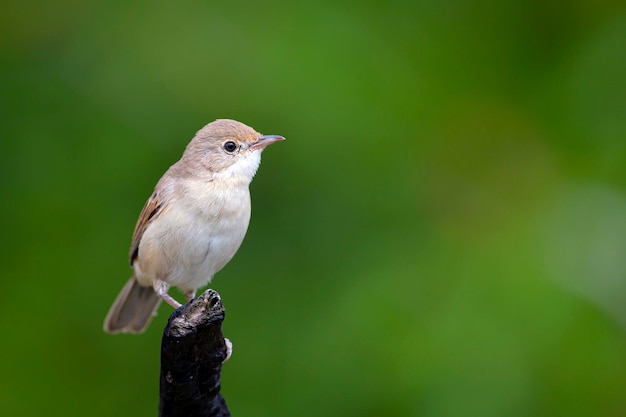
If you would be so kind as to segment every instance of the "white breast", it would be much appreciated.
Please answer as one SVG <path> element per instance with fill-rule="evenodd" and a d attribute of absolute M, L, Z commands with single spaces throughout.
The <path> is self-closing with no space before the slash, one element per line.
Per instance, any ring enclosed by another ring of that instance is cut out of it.
<path fill-rule="evenodd" d="M 247 186 L 227 187 L 216 187 L 210 182 L 191 180 L 186 180 L 179 186 L 184 187 L 183 193 L 176 193 L 185 196 L 171 202 L 146 229 L 140 243 L 135 269 L 138 281 L 144 285 L 151 285 L 156 280 L 162 280 L 185 291 L 194 290 L 207 284 L 215 273 L 222 269 L 234 255 L 242 242 L 248 227 L 250 216 L 250 198 Z"/>

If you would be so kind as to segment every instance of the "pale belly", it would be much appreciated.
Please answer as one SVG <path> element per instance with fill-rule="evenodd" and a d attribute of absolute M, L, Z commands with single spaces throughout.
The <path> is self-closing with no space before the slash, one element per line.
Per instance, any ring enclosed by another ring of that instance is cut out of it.
<path fill-rule="evenodd" d="M 250 208 L 249 195 L 246 190 L 245 195 L 232 201 L 230 204 L 204 211 L 195 210 L 180 206 L 170 208 L 162 213 L 148 226 L 140 242 L 137 259 L 134 265 L 136 276 L 141 285 L 153 285 L 155 280 L 164 281 L 185 291 L 195 290 L 208 284 L 213 276 L 229 262 L 240 246 L 247 230 L 250 216 Z"/>

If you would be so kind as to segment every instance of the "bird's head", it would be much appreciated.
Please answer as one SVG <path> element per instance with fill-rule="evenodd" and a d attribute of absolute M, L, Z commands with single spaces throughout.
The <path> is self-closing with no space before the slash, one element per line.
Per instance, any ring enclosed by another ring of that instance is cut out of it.
<path fill-rule="evenodd" d="M 183 158 L 190 165 L 210 175 L 212 179 L 222 179 L 249 183 L 254 176 L 259 166 L 261 153 L 265 147 L 273 143 L 284 140 L 283 136 L 271 135 L 262 135 L 250 127 L 237 121 L 228 119 L 219 119 L 208 124 L 198 131 L 193 139 L 186 148 Z"/>

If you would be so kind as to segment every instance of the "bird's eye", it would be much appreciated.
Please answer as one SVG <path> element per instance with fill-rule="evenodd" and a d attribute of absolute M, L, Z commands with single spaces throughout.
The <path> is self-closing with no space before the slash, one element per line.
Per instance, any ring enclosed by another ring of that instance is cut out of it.
<path fill-rule="evenodd" d="M 234 152 L 237 148 L 237 146 L 235 142 L 231 141 L 228 141 L 224 143 L 223 148 L 226 152 L 230 153 Z"/>

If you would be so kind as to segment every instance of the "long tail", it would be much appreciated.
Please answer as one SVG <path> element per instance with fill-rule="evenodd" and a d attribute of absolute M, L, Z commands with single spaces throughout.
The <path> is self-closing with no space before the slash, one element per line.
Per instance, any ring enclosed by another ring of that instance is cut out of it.
<path fill-rule="evenodd" d="M 161 301 L 152 287 L 141 287 L 133 275 L 122 289 L 109 311 L 104 322 L 104 330 L 109 333 L 140 333 L 144 331 L 151 321 L 153 316 Z"/>

